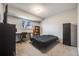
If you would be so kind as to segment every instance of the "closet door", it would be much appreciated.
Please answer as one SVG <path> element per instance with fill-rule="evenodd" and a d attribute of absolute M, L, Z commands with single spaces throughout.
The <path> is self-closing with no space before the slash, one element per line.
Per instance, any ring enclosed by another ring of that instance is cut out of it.
<path fill-rule="evenodd" d="M 67 23 L 63 24 L 63 44 L 68 45 L 70 46 L 71 44 L 71 24 L 70 23 Z"/>
<path fill-rule="evenodd" d="M 16 42 L 15 44 L 16 40 L 16 30 L 15 25 L 11 24 L 5 24 L 5 39 L 6 43 L 5 41 L 5 47 L 7 50 L 6 49 L 7 53 L 6 55 L 11 55 L 12 56 L 16 54 Z M 6 47 L 6 45 L 7 45 L 7 46 Z"/>
<path fill-rule="evenodd" d="M 0 24 L 0 56 L 3 56 L 5 51 L 4 47 L 5 45 L 4 40 L 5 42 L 5 38 L 4 33 L 5 35 L 4 30 L 4 26 L 1 22 Z"/>
<path fill-rule="evenodd" d="M 14 56 L 16 53 L 16 49 L 15 51 L 16 47 L 16 42 L 15 44 L 16 40 L 16 30 L 15 25 L 7 24 L 0 24 L 0 56 Z"/>

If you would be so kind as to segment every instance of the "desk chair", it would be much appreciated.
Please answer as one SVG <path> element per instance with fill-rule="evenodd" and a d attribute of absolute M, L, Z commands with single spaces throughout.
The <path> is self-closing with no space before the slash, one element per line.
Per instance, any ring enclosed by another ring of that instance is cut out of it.
<path fill-rule="evenodd" d="M 24 42 L 28 39 L 26 39 L 27 32 L 22 32 L 21 35 L 21 41 Z"/>

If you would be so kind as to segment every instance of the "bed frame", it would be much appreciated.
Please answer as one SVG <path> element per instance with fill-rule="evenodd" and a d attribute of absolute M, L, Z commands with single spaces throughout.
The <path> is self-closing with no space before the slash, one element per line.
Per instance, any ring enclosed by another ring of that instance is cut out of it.
<path fill-rule="evenodd" d="M 58 39 L 58 37 L 51 35 L 42 35 L 40 36 L 36 36 L 32 38 L 31 37 L 31 42 L 36 45 L 38 46 L 45 47 L 52 43 L 57 41 Z"/>

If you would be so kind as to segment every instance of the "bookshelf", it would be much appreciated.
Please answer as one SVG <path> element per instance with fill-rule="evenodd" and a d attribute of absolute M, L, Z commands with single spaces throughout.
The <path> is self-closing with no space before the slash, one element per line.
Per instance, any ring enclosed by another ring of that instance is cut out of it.
<path fill-rule="evenodd" d="M 33 31 L 33 36 L 39 36 L 40 34 L 40 26 L 34 26 Z"/>

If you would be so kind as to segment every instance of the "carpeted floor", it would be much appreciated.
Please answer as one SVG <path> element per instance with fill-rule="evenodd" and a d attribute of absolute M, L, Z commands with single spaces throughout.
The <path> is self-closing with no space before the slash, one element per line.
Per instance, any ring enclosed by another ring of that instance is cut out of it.
<path fill-rule="evenodd" d="M 28 42 L 18 43 L 16 45 L 16 55 L 19 56 L 77 56 L 77 47 L 74 47 L 61 44 L 63 43 L 58 43 L 53 46 L 52 44 L 50 49 L 49 47 L 47 48 L 46 48 L 43 50 L 37 48 L 33 45 L 29 42 L 31 41 L 26 41 Z M 49 49 L 48 50 L 48 48 L 49 48 Z M 43 52 L 44 51 L 46 52 Z"/>

